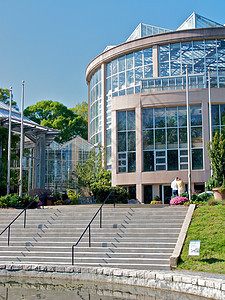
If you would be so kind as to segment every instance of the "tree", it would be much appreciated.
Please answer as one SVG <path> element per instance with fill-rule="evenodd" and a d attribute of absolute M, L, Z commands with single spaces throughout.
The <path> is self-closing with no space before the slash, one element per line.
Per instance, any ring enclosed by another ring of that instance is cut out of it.
<path fill-rule="evenodd" d="M 43 126 L 44 126 L 60 130 L 60 134 L 55 140 L 60 143 L 64 143 L 77 136 L 80 136 L 87 140 L 87 128 L 83 126 L 83 118 L 62 104 L 56 101 L 48 100 L 46 101 L 41 101 L 37 103 L 28 107 L 24 111 L 24 115 L 30 119 Z"/>
<path fill-rule="evenodd" d="M 77 103 L 74 108 L 72 108 L 70 109 L 76 113 L 76 114 L 80 116 L 87 122 L 88 122 L 88 103 L 84 101 L 80 102 L 82 103 Z"/>
<path fill-rule="evenodd" d="M 124 188 L 120 187 L 111 187 L 111 171 L 103 169 L 103 150 L 100 145 L 97 150 L 93 149 L 90 154 L 89 157 L 84 164 L 78 164 L 74 173 L 78 183 L 78 187 L 82 193 L 83 188 L 88 189 L 90 194 L 96 198 L 98 202 L 102 203 L 113 189 L 114 195 L 117 202 L 122 202 L 126 203 L 128 198 L 128 193 Z M 113 199 L 111 196 L 110 203 Z"/>
<path fill-rule="evenodd" d="M 9 101 L 10 95 L 10 90 L 8 89 L 4 89 L 0 88 L 0 101 L 8 105 L 10 104 L 10 99 Z M 16 102 L 13 99 L 13 94 L 12 96 L 12 107 L 17 110 L 19 110 L 19 109 Z"/>
<path fill-rule="evenodd" d="M 223 186 L 225 182 L 225 137 L 222 133 L 216 132 L 213 138 L 213 141 L 207 145 L 208 149 L 208 155 L 210 159 L 213 176 L 213 180 L 217 186 Z"/>

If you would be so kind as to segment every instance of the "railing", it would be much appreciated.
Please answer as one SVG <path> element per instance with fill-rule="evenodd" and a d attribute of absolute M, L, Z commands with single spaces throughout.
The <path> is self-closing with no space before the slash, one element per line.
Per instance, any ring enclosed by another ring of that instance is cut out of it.
<path fill-rule="evenodd" d="M 0 233 L 0 237 L 8 228 L 8 245 L 9 247 L 10 237 L 10 228 L 13 223 L 24 213 L 24 229 L 26 226 L 26 210 L 36 201 L 39 196 L 38 194 L 33 200 L 33 201 L 30 202 L 28 206 L 21 211 L 13 220 L 14 221 L 11 221 L 9 225 L 5 227 L 5 229 Z"/>
<path fill-rule="evenodd" d="M 170 90 L 185 89 L 186 87 L 186 76 L 184 75 L 178 75 L 176 76 L 159 77 L 155 78 L 154 77 L 150 78 L 146 78 L 141 80 L 141 91 L 144 92 L 159 91 Z M 189 83 L 189 87 L 190 89 L 197 88 L 205 88 L 206 86 L 206 76 L 203 72 L 198 74 L 189 74 L 188 79 Z"/>
<path fill-rule="evenodd" d="M 100 228 L 102 228 L 102 208 L 113 192 L 114 191 L 111 191 L 100 207 L 95 214 L 85 229 L 76 243 L 72 247 L 72 265 L 74 265 L 74 250 L 75 248 L 79 243 L 83 237 L 84 235 L 87 231 L 88 229 L 89 235 L 89 241 L 88 243 L 90 248 L 91 246 L 91 225 L 94 220 L 100 211 Z M 115 193 L 113 199 L 114 205 L 114 209 L 115 207 Z"/>

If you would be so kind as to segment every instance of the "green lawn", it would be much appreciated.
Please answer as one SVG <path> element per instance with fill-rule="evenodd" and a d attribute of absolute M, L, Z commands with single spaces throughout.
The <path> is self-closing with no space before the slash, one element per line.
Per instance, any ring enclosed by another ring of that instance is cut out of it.
<path fill-rule="evenodd" d="M 225 205 L 218 205 L 214 206 L 204 206 L 196 208 L 190 225 L 178 265 L 178 269 L 182 269 L 215 273 L 225 274 Z M 189 242 L 192 240 L 201 240 L 200 252 L 200 256 L 188 256 Z"/>

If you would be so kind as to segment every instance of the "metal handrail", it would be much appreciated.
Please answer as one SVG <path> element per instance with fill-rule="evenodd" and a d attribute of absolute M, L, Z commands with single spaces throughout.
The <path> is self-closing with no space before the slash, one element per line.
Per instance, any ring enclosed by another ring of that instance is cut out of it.
<path fill-rule="evenodd" d="M 8 245 L 9 247 L 10 237 L 10 227 L 24 212 L 24 229 L 26 226 L 26 211 L 31 205 L 32 204 L 34 203 L 39 196 L 38 194 L 29 204 L 29 205 L 22 210 L 10 223 L 10 224 L 6 226 L 4 230 L 0 233 L 0 237 L 8 228 Z"/>
<path fill-rule="evenodd" d="M 111 191 L 100 207 L 92 218 L 91 220 L 85 229 L 76 243 L 77 244 L 72 245 L 72 265 L 74 265 L 74 249 L 79 243 L 88 229 L 89 229 L 89 247 L 91 247 L 91 225 L 94 220 L 100 211 L 100 228 L 102 228 L 102 208 L 113 192 L 114 191 Z M 113 199 L 114 201 L 114 209 L 115 207 L 115 194 Z"/>

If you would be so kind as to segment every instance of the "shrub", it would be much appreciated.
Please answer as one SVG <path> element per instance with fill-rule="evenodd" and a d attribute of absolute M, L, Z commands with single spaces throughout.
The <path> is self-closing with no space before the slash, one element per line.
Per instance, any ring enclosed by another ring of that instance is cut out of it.
<path fill-rule="evenodd" d="M 189 201 L 188 198 L 184 197 L 177 196 L 177 197 L 172 198 L 170 201 L 170 205 L 178 205 L 183 204 L 188 201 Z"/>
<path fill-rule="evenodd" d="M 69 203 L 70 202 L 66 202 L 72 205 L 74 205 L 78 204 L 78 197 L 79 195 L 75 192 L 77 191 L 70 190 L 68 189 L 67 191 L 68 199 L 72 201 Z"/>
<path fill-rule="evenodd" d="M 155 197 L 154 195 L 153 201 L 161 201 L 160 197 L 157 195 Z"/>
<path fill-rule="evenodd" d="M 214 199 L 210 199 L 207 203 L 208 206 L 214 206 L 220 204 L 217 200 Z"/>

